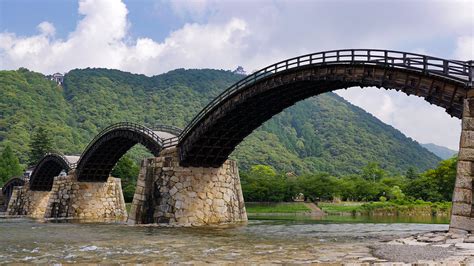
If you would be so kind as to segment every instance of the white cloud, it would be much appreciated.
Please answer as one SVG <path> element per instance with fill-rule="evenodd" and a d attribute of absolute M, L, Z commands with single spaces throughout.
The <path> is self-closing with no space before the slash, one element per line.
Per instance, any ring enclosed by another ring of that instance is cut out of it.
<path fill-rule="evenodd" d="M 162 43 L 157 43 L 150 39 L 138 39 L 136 45 L 128 49 L 128 55 L 123 62 L 122 68 L 134 72 L 138 72 L 148 74 L 154 74 L 164 72 L 172 69 L 185 67 L 190 68 L 231 68 L 235 66 L 235 57 L 238 57 L 245 45 L 242 40 L 249 32 L 246 24 L 243 20 L 237 19 L 232 19 L 226 23 L 221 25 L 209 24 L 187 24 L 181 29 L 171 33 Z"/>
<path fill-rule="evenodd" d="M 54 25 L 46 21 L 45 21 L 41 23 L 37 27 L 41 34 L 48 36 L 54 36 L 55 34 L 55 29 Z"/>
<path fill-rule="evenodd" d="M 241 64 L 248 70 L 255 70 L 285 58 L 309 52 L 346 47 L 377 47 L 397 49 L 410 41 L 416 44 L 408 49 L 431 51 L 431 47 L 419 48 L 421 41 L 434 42 L 442 36 L 449 38 L 454 33 L 459 34 L 456 56 L 462 58 L 472 43 L 473 18 L 469 10 L 470 1 L 458 1 L 453 3 L 433 2 L 428 5 L 423 1 L 411 3 L 401 2 L 395 5 L 383 1 L 375 7 L 372 2 L 337 1 L 333 2 L 277 1 L 245 1 L 239 2 L 206 0 L 184 1 L 159 1 L 160 5 L 169 4 L 174 12 L 180 16 L 207 17 L 203 23 L 188 23 L 172 33 L 160 43 L 147 37 L 131 40 L 128 31 L 130 24 L 127 20 L 128 9 L 121 0 L 80 0 L 78 13 L 83 15 L 76 28 L 65 40 L 55 39 L 55 26 L 48 22 L 38 24 L 39 34 L 25 37 L 6 32 L 0 34 L 0 68 L 17 68 L 21 66 L 47 73 L 85 67 L 107 67 L 149 74 L 158 74 L 178 67 L 195 68 L 203 67 L 220 68 L 233 68 Z M 450 53 L 442 56 L 454 56 Z"/>
<path fill-rule="evenodd" d="M 195 19 L 203 19 L 208 12 L 212 5 L 210 4 L 216 4 L 216 1 L 206 0 L 176 0 L 168 1 L 170 0 L 166 0 L 159 2 L 162 4 L 169 4 L 174 12 L 181 17 L 185 18 L 190 16 Z"/>
<path fill-rule="evenodd" d="M 45 73 L 52 73 L 58 71 L 67 71 L 73 68 L 82 68 L 94 66 L 118 68 L 128 48 L 123 40 L 127 33 L 126 6 L 119 0 L 103 0 L 97 1 L 85 0 L 79 2 L 79 14 L 84 15 L 83 19 L 79 22 L 75 30 L 70 34 L 66 40 L 54 40 L 54 27 L 51 23 L 43 22 L 38 25 L 40 34 L 28 37 L 17 36 L 12 33 L 0 33 L 0 68 L 5 69 L 24 67 Z"/>
<path fill-rule="evenodd" d="M 162 42 L 146 37 L 133 40 L 128 33 L 132 24 L 127 20 L 128 9 L 121 0 L 80 0 L 78 13 L 82 16 L 75 29 L 64 39 L 57 39 L 54 25 L 45 21 L 38 24 L 38 34 L 31 36 L 18 36 L 14 33 L 6 32 L 0 33 L 0 69 L 13 69 L 24 67 L 45 73 L 64 72 L 74 68 L 97 67 L 113 68 L 150 75 L 158 74 L 177 68 L 203 68 L 232 69 L 241 64 L 249 71 L 255 70 L 280 60 L 305 53 L 349 47 L 358 48 L 370 47 L 424 52 L 445 51 L 434 55 L 442 57 L 453 57 L 463 60 L 472 59 L 474 18 L 472 11 L 473 1 L 400 1 L 396 3 L 380 0 L 375 6 L 373 1 L 217 1 L 213 0 L 175 1 L 157 0 L 158 5 L 169 5 L 174 12 L 183 19 L 189 18 L 193 21 L 172 32 Z M 371 112 L 384 121 L 393 125 L 421 142 L 433 142 L 455 148 L 459 131 L 457 127 L 459 121 L 420 100 L 416 101 L 406 100 L 406 96 L 384 91 L 373 93 L 369 90 L 357 91 L 348 90 L 344 97 Z M 437 134 L 426 133 L 434 130 L 441 133 Z"/>
<path fill-rule="evenodd" d="M 474 60 L 474 35 L 470 35 L 472 36 L 463 36 L 459 37 L 458 36 L 456 49 L 454 55 L 455 58 L 461 60 L 466 60 L 466 59 L 470 60 Z"/>
<path fill-rule="evenodd" d="M 338 90 L 337 93 L 354 104 L 361 107 L 375 116 L 384 122 L 391 125 L 400 130 L 408 136 L 422 143 L 433 143 L 451 148 L 457 151 L 459 144 L 459 139 L 461 127 L 459 119 L 450 117 L 443 108 L 431 105 L 422 98 L 414 96 L 406 96 L 405 94 L 394 91 L 374 88 L 352 88 L 347 90 Z"/>
<path fill-rule="evenodd" d="M 152 75 L 183 67 L 194 68 L 233 68 L 240 59 L 240 54 L 246 46 L 243 39 L 249 32 L 245 21 L 235 18 L 230 18 L 226 23 L 218 24 L 187 24 L 182 28 L 173 32 L 161 43 L 155 41 L 149 38 L 139 38 L 132 45 L 126 42 L 128 23 L 126 6 L 119 0 L 84 0 L 79 2 L 79 13 L 84 16 L 79 22 L 75 30 L 64 40 L 54 38 L 54 26 L 48 22 L 43 22 L 38 25 L 39 34 L 27 37 L 17 36 L 13 33 L 0 33 L 0 54 L 1 58 L 0 67 L 6 69 L 25 67 L 45 73 L 52 73 L 58 71 L 67 71 L 73 68 L 98 67 L 116 68 L 124 70 Z"/>

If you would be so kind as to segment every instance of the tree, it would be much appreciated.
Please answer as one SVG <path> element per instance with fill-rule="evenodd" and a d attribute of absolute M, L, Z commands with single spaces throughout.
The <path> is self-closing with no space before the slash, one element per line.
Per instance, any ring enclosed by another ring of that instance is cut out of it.
<path fill-rule="evenodd" d="M 380 168 L 379 164 L 375 162 L 369 162 L 362 170 L 362 177 L 367 180 L 375 182 L 383 178 L 386 174 L 384 170 Z"/>
<path fill-rule="evenodd" d="M 0 187 L 9 179 L 12 177 L 17 176 L 22 174 L 23 170 L 19 162 L 18 157 L 16 157 L 11 148 L 9 145 L 7 145 L 0 156 Z"/>
<path fill-rule="evenodd" d="M 45 154 L 46 153 L 52 150 L 52 140 L 51 136 L 47 130 L 42 126 L 39 126 L 33 134 L 31 138 L 30 145 L 29 163 L 32 164 L 36 164 Z"/>
<path fill-rule="evenodd" d="M 419 177 L 419 175 L 416 171 L 414 167 L 413 168 L 412 166 L 408 168 L 406 172 L 405 177 L 410 180 L 411 180 L 415 179 Z"/>
<path fill-rule="evenodd" d="M 401 200 L 403 200 L 405 198 L 405 194 L 403 192 L 400 188 L 399 186 L 393 186 L 390 190 L 389 197 L 390 195 L 392 199 Z"/>
<path fill-rule="evenodd" d="M 421 174 L 419 178 L 413 180 L 405 187 L 405 193 L 409 196 L 427 201 L 450 201 L 452 197 L 456 176 L 457 158 L 452 158 L 440 162 L 437 168 L 429 170 Z"/>
<path fill-rule="evenodd" d="M 120 178 L 122 182 L 124 198 L 126 202 L 131 202 L 135 193 L 136 181 L 140 170 L 138 165 L 127 155 L 126 155 L 121 158 L 112 171 L 111 175 L 115 177 Z"/>

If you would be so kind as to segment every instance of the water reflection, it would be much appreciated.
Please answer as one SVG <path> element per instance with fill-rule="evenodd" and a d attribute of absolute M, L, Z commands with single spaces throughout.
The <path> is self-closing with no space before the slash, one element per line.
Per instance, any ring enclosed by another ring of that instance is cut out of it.
<path fill-rule="evenodd" d="M 343 221 L 336 217 L 318 221 L 307 219 L 298 220 L 272 219 L 265 217 L 265 219 L 251 219 L 247 225 L 230 225 L 199 228 L 165 228 L 141 226 L 129 226 L 121 224 L 42 223 L 27 219 L 0 219 L 0 261 L 6 263 L 10 262 L 49 263 L 71 263 L 75 262 L 96 263 L 105 261 L 113 263 L 185 262 L 272 262 L 276 263 L 295 262 L 318 262 L 347 260 L 350 256 L 361 255 L 370 256 L 369 245 L 392 237 L 433 230 L 447 230 L 448 226 L 443 224 L 421 224 L 399 223 L 393 224 L 354 220 L 350 221 Z"/>

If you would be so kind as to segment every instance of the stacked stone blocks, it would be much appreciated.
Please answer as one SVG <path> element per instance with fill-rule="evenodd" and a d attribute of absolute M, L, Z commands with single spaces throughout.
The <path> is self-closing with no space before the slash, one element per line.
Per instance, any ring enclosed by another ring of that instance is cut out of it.
<path fill-rule="evenodd" d="M 195 226 L 226 223 L 245 222 L 247 219 L 237 165 L 234 161 L 228 160 L 220 168 L 182 167 L 179 164 L 178 154 L 175 148 L 163 150 L 159 157 L 144 160 L 142 166 L 138 180 L 129 220 L 130 224 L 155 223 L 182 226 Z M 127 216 L 120 180 L 111 176 L 106 182 L 78 182 L 74 171 L 68 175 L 55 177 L 51 191 L 31 191 L 27 182 L 25 186 L 15 188 L 8 208 L 9 214 L 16 215 L 26 215 L 37 218 L 44 218 L 77 219 L 83 221 L 125 221 Z"/>
<path fill-rule="evenodd" d="M 67 176 L 61 176 L 55 177 L 51 191 L 30 191 L 28 183 L 21 187 L 15 187 L 7 210 L 8 215 L 26 215 L 35 218 L 64 218 L 79 219 L 85 221 L 104 221 L 108 219 L 116 221 L 126 221 L 127 215 L 123 197 L 120 179 L 111 177 L 105 182 L 78 182 L 74 172 Z"/>
<path fill-rule="evenodd" d="M 60 176 L 56 177 L 54 182 L 45 216 L 47 218 L 67 218 L 91 221 L 102 221 L 110 219 L 120 221 L 126 221 L 127 215 L 123 197 L 120 179 L 111 177 L 108 178 L 107 182 L 78 182 L 74 172 L 66 176 Z"/>
<path fill-rule="evenodd" d="M 474 165 L 474 97 L 471 97 L 464 100 L 464 106 L 462 122 L 462 129 L 460 141 L 460 147 L 457 168 L 457 173 L 454 192 L 453 195 L 453 203 L 450 227 L 450 231 L 462 230 L 472 232 L 474 232 L 474 220 L 473 195 L 472 191 L 473 187 Z"/>
<path fill-rule="evenodd" d="M 175 148 L 163 150 L 159 157 L 147 159 L 143 161 L 129 218 L 130 224 L 153 223 L 187 226 L 195 226 L 224 223 L 245 222 L 247 219 L 241 187 L 237 164 L 233 161 L 228 160 L 220 168 L 186 167 L 181 167 L 179 163 L 178 154 Z"/>
<path fill-rule="evenodd" d="M 29 190 L 29 184 L 27 181 L 24 186 L 16 187 L 14 189 L 9 203 L 7 209 L 7 214 L 15 216 L 18 215 L 27 215 L 34 218 L 43 218 L 47 206 L 50 193 L 49 191 L 33 191 Z"/>

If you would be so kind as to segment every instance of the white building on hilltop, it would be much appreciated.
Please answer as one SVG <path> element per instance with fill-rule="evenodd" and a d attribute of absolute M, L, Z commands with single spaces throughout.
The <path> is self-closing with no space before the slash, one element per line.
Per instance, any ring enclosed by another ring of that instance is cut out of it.
<path fill-rule="evenodd" d="M 60 73 L 54 73 L 53 75 L 49 76 L 50 78 L 50 80 L 55 81 L 58 85 L 62 85 L 64 80 L 64 75 Z"/>

